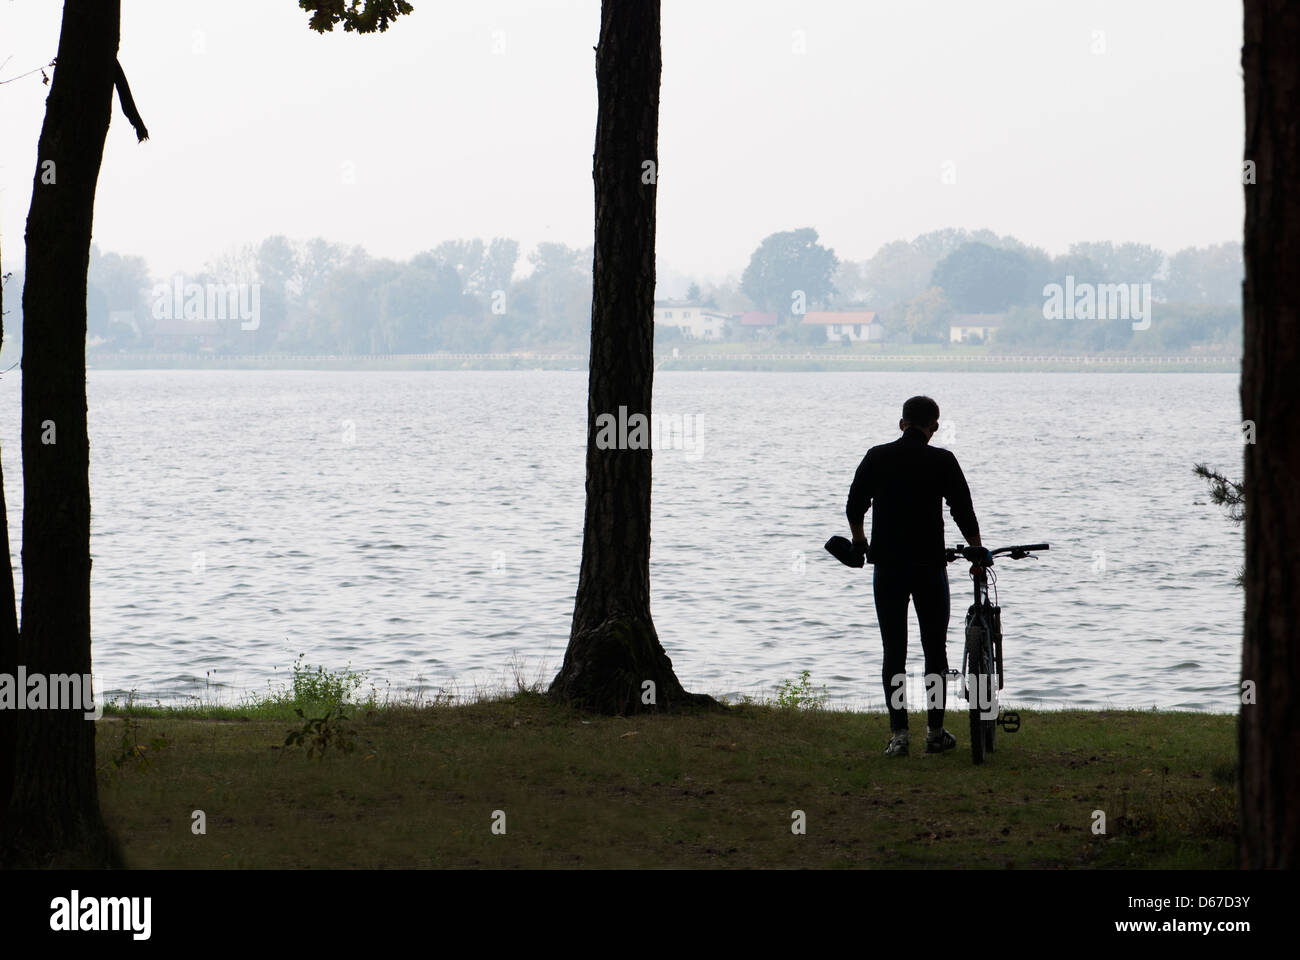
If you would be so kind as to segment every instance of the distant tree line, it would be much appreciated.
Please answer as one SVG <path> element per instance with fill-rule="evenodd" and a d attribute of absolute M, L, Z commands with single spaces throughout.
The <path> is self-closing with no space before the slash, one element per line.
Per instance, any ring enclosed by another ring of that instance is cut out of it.
<path fill-rule="evenodd" d="M 758 245 L 740 278 L 689 283 L 686 299 L 728 313 L 774 313 L 779 323 L 761 334 L 733 324 L 731 338 L 770 337 L 778 342 L 825 343 L 824 329 L 800 325 L 801 313 L 812 310 L 874 310 L 892 342 L 947 342 L 950 322 L 959 314 L 1000 314 L 1004 319 L 996 340 L 1007 347 L 1052 350 L 1182 350 L 1195 345 L 1240 343 L 1242 258 L 1240 243 L 1185 248 L 1169 255 L 1145 243 L 1077 242 L 1059 257 L 988 230 L 944 229 L 885 244 L 865 262 L 840 260 L 811 227 L 771 234 Z M 590 327 L 592 249 L 542 242 L 520 266 L 519 242 L 509 238 L 449 240 L 406 261 L 372 257 L 359 247 L 276 235 L 228 252 L 201 271 L 181 277 L 184 284 L 259 284 L 259 315 L 255 330 L 241 330 L 237 320 L 222 320 L 227 336 L 178 336 L 187 328 L 162 317 L 157 289 L 175 281 L 152 276 L 144 259 L 92 248 L 87 299 L 88 349 L 109 351 L 351 353 L 497 352 L 531 348 L 584 350 Z M 1130 320 L 1049 319 L 1044 312 L 1044 285 L 1065 281 L 1095 284 L 1149 284 L 1155 304 L 1151 328 L 1135 331 Z M 658 325 L 657 344 L 683 340 L 678 328 Z M 15 338 L 22 327 L 15 294 L 7 329 Z M 21 272 L 8 285 L 16 295 L 23 288 Z"/>
<path fill-rule="evenodd" d="M 112 351 L 265 352 L 352 354 L 497 351 L 530 346 L 585 345 L 590 320 L 592 252 L 558 243 L 542 243 L 527 257 L 528 272 L 516 278 L 520 245 L 510 238 L 447 241 L 406 261 L 372 257 L 362 249 L 315 239 L 299 243 L 279 235 L 229 252 L 200 271 L 177 278 L 152 278 L 144 259 L 91 249 L 87 302 L 87 349 Z M 174 316 L 171 291 L 174 282 L 182 288 L 257 284 L 257 322 L 240 325 L 238 317 Z M 202 320 L 191 337 L 177 334 L 189 319 Z M 22 290 L 22 273 L 12 278 L 10 290 Z M 21 313 L 10 319 L 9 331 L 20 330 Z M 221 328 L 214 337 L 211 322 Z"/>
<path fill-rule="evenodd" d="M 761 243 L 739 281 L 704 288 L 705 304 L 723 309 L 775 312 L 781 322 L 775 333 L 777 339 L 823 342 L 823 330 L 800 328 L 792 303 L 808 310 L 870 310 L 877 313 L 889 341 L 947 342 L 951 320 L 958 314 L 1000 314 L 1006 319 L 996 338 L 1007 346 L 1098 351 L 1133 348 L 1171 350 L 1198 344 L 1240 343 L 1241 323 L 1242 248 L 1239 242 L 1181 249 L 1170 256 L 1146 243 L 1078 242 L 1056 258 L 1040 249 L 986 230 L 943 229 L 883 245 L 869 261 L 842 261 L 820 244 L 815 230 L 809 228 L 770 235 Z M 1046 285 L 1063 284 L 1069 276 L 1075 284 L 1149 286 L 1155 305 L 1150 329 L 1135 331 L 1129 319 L 1102 320 L 1048 319 L 1044 310 Z"/>

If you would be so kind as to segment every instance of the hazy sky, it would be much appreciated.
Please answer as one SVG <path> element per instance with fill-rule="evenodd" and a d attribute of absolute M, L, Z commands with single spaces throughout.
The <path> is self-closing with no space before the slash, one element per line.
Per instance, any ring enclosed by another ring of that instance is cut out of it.
<path fill-rule="evenodd" d="M 1061 253 L 1072 240 L 1140 240 L 1168 250 L 1240 238 L 1243 210 L 1239 170 L 1242 153 L 1241 4 L 1232 0 L 929 0 L 664 0 L 658 245 L 661 287 L 684 277 L 738 274 L 763 235 L 813 225 L 843 259 L 866 259 L 884 242 L 947 226 L 993 229 Z M 157 276 L 197 268 L 228 248 L 275 233 L 360 244 L 373 254 L 403 258 L 454 237 L 512 235 L 528 250 L 539 241 L 590 244 L 598 0 L 413 0 L 416 12 L 382 35 L 315 35 L 294 0 L 124 0 L 120 57 L 152 139 L 139 146 L 116 101 L 96 207 L 95 240 L 105 250 L 144 255 Z M 46 91 L 38 75 L 0 86 L 0 199 L 7 269 L 18 265 Z M 54 58 L 62 4 L 49 0 L 4 0 L 0 19 L 0 81 Z"/>

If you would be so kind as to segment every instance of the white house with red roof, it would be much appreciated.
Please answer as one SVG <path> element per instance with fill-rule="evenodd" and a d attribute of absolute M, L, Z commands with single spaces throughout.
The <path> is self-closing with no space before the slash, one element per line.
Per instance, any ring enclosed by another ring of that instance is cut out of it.
<path fill-rule="evenodd" d="M 883 325 L 879 323 L 875 311 L 832 311 L 828 312 L 809 312 L 804 315 L 801 325 L 825 328 L 827 341 L 842 341 L 847 338 L 850 342 L 869 341 L 877 341 L 883 339 L 884 331 Z"/>

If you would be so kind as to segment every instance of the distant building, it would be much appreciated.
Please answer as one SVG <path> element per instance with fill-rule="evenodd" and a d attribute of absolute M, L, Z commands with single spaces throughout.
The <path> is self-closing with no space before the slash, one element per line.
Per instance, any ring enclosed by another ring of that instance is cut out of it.
<path fill-rule="evenodd" d="M 779 319 L 777 313 L 753 312 L 746 312 L 735 316 L 733 323 L 732 330 L 740 339 L 751 340 L 765 340 L 770 339 L 778 325 Z"/>
<path fill-rule="evenodd" d="M 661 300 L 655 302 L 654 318 L 656 326 L 671 326 L 678 327 L 687 339 L 710 341 L 722 340 L 726 333 L 727 324 L 731 321 L 731 315 L 716 309 L 688 301 Z"/>
<path fill-rule="evenodd" d="M 847 338 L 852 342 L 882 340 L 885 328 L 876 320 L 876 313 L 871 311 L 837 311 L 835 312 L 810 312 L 804 315 L 802 324 L 824 327 L 828 341 L 841 341 Z"/>
<path fill-rule="evenodd" d="M 957 314 L 950 319 L 950 342 L 984 342 L 990 340 L 1004 321 L 1004 314 Z"/>
<path fill-rule="evenodd" d="M 227 334 L 219 321 L 172 319 L 161 319 L 156 321 L 152 332 L 154 349 L 160 352 L 181 352 L 210 351 L 226 344 Z"/>

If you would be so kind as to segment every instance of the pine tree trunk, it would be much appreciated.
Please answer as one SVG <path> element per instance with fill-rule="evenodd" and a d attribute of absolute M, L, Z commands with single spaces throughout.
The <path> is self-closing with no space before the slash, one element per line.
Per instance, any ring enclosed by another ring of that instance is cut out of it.
<path fill-rule="evenodd" d="M 23 545 L 24 586 L 18 660 L 29 673 L 90 675 L 90 509 L 85 362 L 87 276 L 95 193 L 110 118 L 119 34 L 120 0 L 66 0 L 55 71 L 38 148 L 38 160 L 27 227 L 22 394 L 22 444 L 24 475 Z M 94 722 L 85 718 L 82 703 L 70 709 L 24 710 L 17 712 L 15 781 L 6 818 L 3 851 L 9 863 L 62 866 L 107 866 L 121 859 L 101 820 L 95 779 Z"/>
<path fill-rule="evenodd" d="M 1255 703 L 1242 705 L 1238 725 L 1240 766 L 1241 862 L 1245 867 L 1295 869 L 1300 865 L 1300 700 L 1300 498 L 1299 394 L 1295 381 L 1300 372 L 1300 299 L 1295 284 L 1295 267 L 1300 261 L 1300 61 L 1300 6 L 1291 0 L 1246 0 L 1243 55 L 1246 119 L 1245 159 L 1256 163 L 1255 184 L 1246 183 L 1243 371 L 1240 390 L 1243 418 L 1256 422 L 1255 443 L 1245 446 L 1244 480 L 1247 502 L 1245 526 L 1245 613 L 1242 681 L 1255 684 Z"/>
<path fill-rule="evenodd" d="M 12 566 L 6 502 L 3 483 L 3 468 L 0 464 L 0 675 L 14 676 L 16 671 L 18 634 L 13 571 Z M 15 751 L 15 712 L 0 709 L 0 822 L 3 820 L 13 783 Z M 4 315 L 3 298 L 4 290 L 2 262 L 0 265 L 0 343 L 3 343 Z"/>
<path fill-rule="evenodd" d="M 649 565 L 651 498 L 651 449 L 600 449 L 597 422 L 602 415 L 650 418 L 652 388 L 658 112 L 661 64 L 659 0 L 604 0 L 597 56 L 598 110 L 594 165 L 596 219 L 588 409 L 587 476 L 583 550 L 570 639 L 563 664 L 549 691 L 552 697 L 595 712 L 614 714 L 718 706 L 709 696 L 688 694 L 679 683 L 651 621 L 649 597 Z"/>

